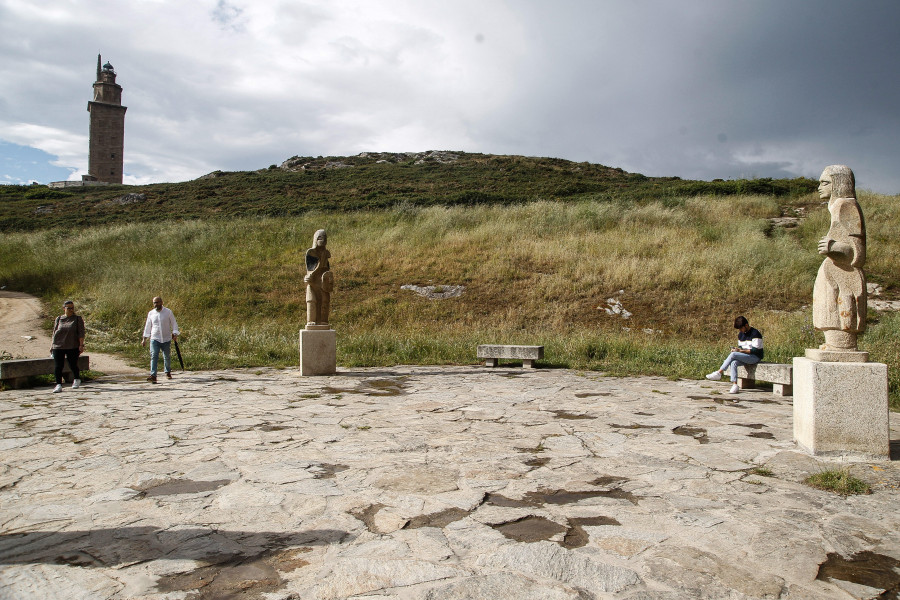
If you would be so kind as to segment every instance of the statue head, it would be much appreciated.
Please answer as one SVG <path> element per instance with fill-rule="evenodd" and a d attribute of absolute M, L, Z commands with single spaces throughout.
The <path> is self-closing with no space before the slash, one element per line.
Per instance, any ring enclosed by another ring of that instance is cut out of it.
<path fill-rule="evenodd" d="M 313 239 L 312 248 L 324 248 L 327 243 L 327 235 L 325 229 L 320 229 L 315 232 Z"/>
<path fill-rule="evenodd" d="M 855 198 L 855 178 L 851 169 L 844 165 L 833 165 L 825 168 L 820 178 L 819 192 L 820 198 L 824 199 L 837 198 Z"/>

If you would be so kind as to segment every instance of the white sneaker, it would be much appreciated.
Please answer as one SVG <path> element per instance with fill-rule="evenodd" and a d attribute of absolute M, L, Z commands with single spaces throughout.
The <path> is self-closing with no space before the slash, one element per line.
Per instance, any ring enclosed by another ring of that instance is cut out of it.
<path fill-rule="evenodd" d="M 736 383 L 730 388 L 729 393 L 731 394 L 735 394 L 739 393 L 740 388 L 739 387 Z"/>
<path fill-rule="evenodd" d="M 53 393 L 58 393 L 62 391 L 62 389 L 63 389 L 61 384 L 57 384 L 53 390 L 52 394 Z"/>
<path fill-rule="evenodd" d="M 79 379 L 74 379 L 73 383 L 71 387 L 74 389 L 75 389 L 79 388 L 81 384 L 81 380 Z"/>
<path fill-rule="evenodd" d="M 722 373 L 718 371 L 716 371 L 706 375 L 707 380 L 712 380 L 716 381 L 721 379 L 722 377 Z"/>

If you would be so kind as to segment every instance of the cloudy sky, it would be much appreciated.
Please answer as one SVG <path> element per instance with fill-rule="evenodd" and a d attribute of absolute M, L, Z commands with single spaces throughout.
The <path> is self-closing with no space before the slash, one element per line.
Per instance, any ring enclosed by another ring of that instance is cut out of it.
<path fill-rule="evenodd" d="M 126 107 L 125 183 L 184 181 L 215 170 L 252 170 L 279 163 L 295 155 L 350 155 L 365 151 L 447 150 L 554 157 L 598 163 L 648 175 L 708 178 L 818 176 L 824 166 L 843 162 L 855 170 L 859 187 L 890 194 L 900 194 L 900 1 L 889 0 L 308 0 L 0 0 L 0 183 L 78 179 L 87 170 L 88 112 L 98 52 L 116 68 Z"/>

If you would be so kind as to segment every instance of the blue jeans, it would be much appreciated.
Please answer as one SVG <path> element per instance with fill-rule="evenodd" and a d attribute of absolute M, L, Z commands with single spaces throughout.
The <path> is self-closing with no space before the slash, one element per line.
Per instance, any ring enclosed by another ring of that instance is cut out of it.
<path fill-rule="evenodd" d="M 730 377 L 732 382 L 736 382 L 737 378 L 737 368 L 739 364 L 751 365 L 757 363 L 761 360 L 758 356 L 751 354 L 747 354 L 739 352 L 731 352 L 720 368 L 721 371 L 728 369 Z"/>
<path fill-rule="evenodd" d="M 151 339 L 150 342 L 150 347 L 151 359 L 150 366 L 151 376 L 156 376 L 157 372 L 158 360 L 160 349 L 162 349 L 164 357 L 164 368 L 166 373 L 171 372 L 171 358 L 170 354 L 171 348 L 171 340 L 168 342 L 161 342 Z"/>

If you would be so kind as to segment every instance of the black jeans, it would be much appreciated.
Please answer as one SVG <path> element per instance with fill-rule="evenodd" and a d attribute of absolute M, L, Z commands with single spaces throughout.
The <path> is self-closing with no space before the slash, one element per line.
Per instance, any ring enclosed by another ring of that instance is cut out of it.
<path fill-rule="evenodd" d="M 72 371 L 74 379 L 80 379 L 80 372 L 78 366 L 78 362 L 79 352 L 77 348 L 71 349 L 53 349 L 53 357 L 55 361 L 55 368 L 54 372 L 55 378 L 57 384 L 62 384 L 62 377 L 64 365 L 64 359 L 67 360 Z"/>

